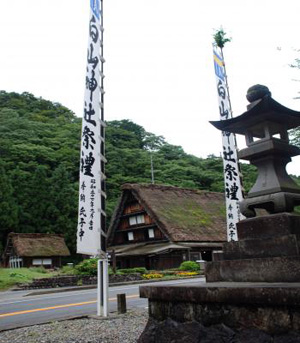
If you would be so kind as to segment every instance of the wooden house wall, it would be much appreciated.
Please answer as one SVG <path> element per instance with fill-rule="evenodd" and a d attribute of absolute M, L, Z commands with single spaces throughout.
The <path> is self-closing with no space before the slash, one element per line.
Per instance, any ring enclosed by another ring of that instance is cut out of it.
<path fill-rule="evenodd" d="M 149 225 L 154 223 L 154 222 L 150 216 L 146 213 L 144 213 L 144 222 L 143 224 L 139 224 L 132 226 L 130 226 L 129 221 L 129 217 L 122 218 L 120 221 L 118 228 L 120 230 L 126 230 L 132 228 L 130 227 L 135 227 L 143 225 Z"/>
<path fill-rule="evenodd" d="M 177 268 L 183 261 L 183 251 L 179 251 L 177 252 L 172 252 L 168 254 L 164 254 L 152 256 L 135 256 L 117 257 L 117 266 L 120 268 L 125 268 L 144 267 L 150 270 L 161 270 L 173 268 Z"/>
<path fill-rule="evenodd" d="M 124 209 L 123 214 L 125 214 L 125 215 L 133 213 L 142 211 L 144 210 L 142 206 L 137 202 L 131 202 L 133 203 L 126 204 L 125 208 Z"/>
<path fill-rule="evenodd" d="M 149 270 L 162 270 L 174 268 L 178 268 L 182 262 L 190 259 L 195 261 L 200 259 L 200 256 L 207 261 L 211 261 L 212 253 L 212 249 L 210 248 L 202 249 L 204 248 L 193 248 L 190 252 L 186 249 L 172 251 L 168 253 L 164 254 L 157 255 L 151 256 L 133 256 L 117 257 L 117 263 L 120 268 L 124 268 L 145 267 Z"/>
<path fill-rule="evenodd" d="M 149 227 L 154 230 L 154 238 L 147 238 L 148 227 L 143 227 L 145 228 L 135 228 L 131 230 L 121 231 L 123 230 L 117 231 L 115 232 L 113 241 L 113 245 L 120 245 L 125 244 L 138 243 L 154 241 L 158 241 L 167 240 L 167 239 L 158 227 Z M 130 241 L 128 241 L 127 234 L 128 236 L 128 232 L 133 232 L 134 238 L 134 240 Z"/>
<path fill-rule="evenodd" d="M 160 240 L 166 240 L 166 238 L 159 228 L 155 226 L 155 222 L 139 203 L 136 200 L 132 195 L 130 195 L 124 207 L 118 226 L 115 231 L 114 234 L 112 245 L 119 245 L 126 244 L 137 243 Z M 136 215 L 144 215 L 144 222 L 139 224 L 131 225 L 130 224 L 129 218 Z M 148 236 L 148 229 L 154 229 L 154 237 L 150 238 Z M 128 240 L 128 232 L 132 232 L 134 236 L 134 240 Z"/>
<path fill-rule="evenodd" d="M 61 257 L 57 256 L 51 257 L 53 256 L 48 257 L 50 256 L 45 257 L 41 256 L 42 257 L 22 257 L 23 261 L 23 267 L 28 267 L 26 268 L 34 267 L 38 267 L 37 265 L 33 265 L 33 259 L 38 259 L 49 258 L 52 260 L 52 264 L 50 265 L 46 265 L 43 267 L 48 268 L 57 268 L 61 267 Z"/>

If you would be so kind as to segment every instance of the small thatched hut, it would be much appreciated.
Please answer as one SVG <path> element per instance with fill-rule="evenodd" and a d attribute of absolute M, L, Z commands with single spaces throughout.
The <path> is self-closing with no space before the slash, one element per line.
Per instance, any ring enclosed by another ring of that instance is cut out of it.
<path fill-rule="evenodd" d="M 200 191 L 169 186 L 137 184 L 125 184 L 122 188 L 122 194 L 111 221 L 108 233 L 108 249 L 116 254 L 118 266 L 124 268 L 142 266 L 151 269 L 162 269 L 176 267 L 185 260 L 211 260 L 213 251 L 222 249 L 222 245 L 226 240 L 226 219 L 224 194 L 214 192 Z"/>
<path fill-rule="evenodd" d="M 9 233 L 6 246 L 2 259 L 2 264 L 6 267 L 16 268 L 21 267 L 43 266 L 46 268 L 61 267 L 61 257 L 70 255 L 70 252 L 64 241 L 63 235 L 55 234 L 27 233 Z"/>

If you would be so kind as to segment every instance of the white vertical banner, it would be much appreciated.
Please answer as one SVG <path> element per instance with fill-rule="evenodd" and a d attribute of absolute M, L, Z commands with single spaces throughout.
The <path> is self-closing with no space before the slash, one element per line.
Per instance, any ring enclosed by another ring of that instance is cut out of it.
<path fill-rule="evenodd" d="M 79 191 L 79 208 L 77 238 L 77 252 L 83 254 L 100 256 L 105 250 L 101 244 L 101 240 L 105 237 L 105 192 L 104 186 L 105 182 L 104 169 L 105 160 L 104 155 L 104 130 L 103 97 L 104 93 L 103 88 L 103 65 L 104 61 L 103 56 L 103 33 L 102 0 L 90 0 L 90 9 L 89 32 L 87 55 L 86 84 L 84 98 L 84 106 L 82 124 Z"/>
<path fill-rule="evenodd" d="M 227 241 L 234 241 L 238 240 L 236 225 L 236 223 L 245 218 L 240 211 L 239 202 L 243 200 L 243 193 L 237 154 L 236 139 L 234 134 L 232 133 L 222 131 L 223 159 L 223 164 L 225 188 L 226 206 L 227 228 Z M 219 105 L 220 119 L 222 120 L 226 120 L 232 117 L 227 84 L 223 57 L 221 53 L 218 53 L 215 48 L 213 52 L 217 87 Z"/>

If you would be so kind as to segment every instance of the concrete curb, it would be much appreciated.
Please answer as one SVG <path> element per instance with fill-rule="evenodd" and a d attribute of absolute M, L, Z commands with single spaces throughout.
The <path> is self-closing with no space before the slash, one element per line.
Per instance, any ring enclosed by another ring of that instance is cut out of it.
<path fill-rule="evenodd" d="M 97 288 L 97 285 L 84 285 L 82 286 L 76 286 L 60 288 L 47 289 L 43 290 L 33 291 L 24 295 L 25 296 L 31 296 L 47 294 L 58 293 L 74 291 L 80 290 L 84 290 L 93 289 Z M 126 282 L 119 283 L 115 283 L 108 285 L 111 287 L 116 287 L 125 285 L 144 284 L 160 282 L 167 281 L 182 280 L 187 279 L 202 278 L 206 278 L 202 275 L 198 275 L 196 276 L 185 277 L 177 278 L 171 278 L 167 280 L 156 279 L 150 280 L 141 280 Z M 21 289 L 14 289 L 14 291 L 21 291 L 25 291 Z"/>

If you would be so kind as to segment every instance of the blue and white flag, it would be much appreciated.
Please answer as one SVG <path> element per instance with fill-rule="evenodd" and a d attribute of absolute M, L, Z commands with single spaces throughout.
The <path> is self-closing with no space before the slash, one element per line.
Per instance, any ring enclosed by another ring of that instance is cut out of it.
<path fill-rule="evenodd" d="M 223 159 L 223 164 L 225 188 L 227 225 L 227 237 L 228 241 L 234 241 L 238 240 L 236 225 L 236 223 L 245 217 L 240 213 L 239 202 L 243 200 L 243 191 L 237 155 L 237 151 L 235 135 L 232 133 L 222 131 Z M 226 120 L 232 117 L 228 93 L 228 88 L 226 82 L 224 62 L 222 55 L 215 48 L 213 52 L 214 58 L 214 63 L 217 87 L 220 118 L 222 120 Z"/>
<path fill-rule="evenodd" d="M 87 61 L 82 128 L 80 166 L 79 201 L 78 227 L 77 234 L 77 252 L 82 254 L 99 256 L 103 254 L 105 242 L 100 241 L 105 239 L 105 185 L 104 167 L 105 163 L 104 152 L 104 121 L 103 102 L 104 98 L 103 83 L 103 65 L 104 61 L 103 54 L 103 36 L 102 0 L 90 0 L 89 40 L 88 38 Z"/>

